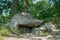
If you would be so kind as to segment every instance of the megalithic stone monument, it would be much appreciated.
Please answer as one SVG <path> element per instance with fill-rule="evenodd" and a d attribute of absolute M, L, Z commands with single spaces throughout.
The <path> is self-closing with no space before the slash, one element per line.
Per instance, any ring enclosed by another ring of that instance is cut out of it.
<path fill-rule="evenodd" d="M 34 30 L 36 26 L 40 25 L 44 22 L 41 20 L 39 20 L 32 17 L 29 17 L 29 16 L 27 12 L 27 0 L 23 0 L 23 9 L 21 14 L 17 14 L 19 13 L 14 14 L 14 15 L 11 19 L 11 25 L 17 28 L 24 33 L 29 33 L 33 31 L 31 30 Z"/>

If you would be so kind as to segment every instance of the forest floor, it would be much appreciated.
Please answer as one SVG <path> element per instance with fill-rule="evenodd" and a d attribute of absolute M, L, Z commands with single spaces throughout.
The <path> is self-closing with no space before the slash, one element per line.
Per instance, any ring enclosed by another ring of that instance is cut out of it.
<path fill-rule="evenodd" d="M 22 38 L 10 37 L 4 37 L 4 40 L 30 40 L 28 39 Z"/>
<path fill-rule="evenodd" d="M 39 40 L 34 38 L 34 39 L 27 38 L 29 39 L 24 38 L 20 38 L 12 37 L 4 37 L 4 40 Z M 44 37 L 41 37 L 41 40 L 48 40 Z"/>
<path fill-rule="evenodd" d="M 11 37 L 4 37 L 4 40 L 60 40 L 60 38 L 51 38 L 49 39 L 45 37 L 39 37 L 27 38 L 23 38 Z M 39 39 L 36 39 L 37 38 Z"/>

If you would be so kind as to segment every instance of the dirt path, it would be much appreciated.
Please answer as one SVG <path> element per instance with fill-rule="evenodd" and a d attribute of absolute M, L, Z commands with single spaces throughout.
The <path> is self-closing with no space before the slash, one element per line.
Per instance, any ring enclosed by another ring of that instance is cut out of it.
<path fill-rule="evenodd" d="M 58 38 L 54 38 L 48 39 L 45 37 L 33 37 L 30 39 L 31 38 L 27 39 L 26 38 L 22 38 L 10 37 L 4 37 L 4 40 L 60 40 L 60 38 L 56 39 Z"/>
<path fill-rule="evenodd" d="M 32 39 L 21 38 L 11 37 L 4 37 L 4 40 L 38 40 L 38 39 L 42 40 L 47 40 L 45 37 L 32 37 Z M 37 39 L 35 38 L 39 38 Z"/>
<path fill-rule="evenodd" d="M 30 40 L 28 39 L 22 38 L 10 37 L 4 37 L 4 40 Z"/>

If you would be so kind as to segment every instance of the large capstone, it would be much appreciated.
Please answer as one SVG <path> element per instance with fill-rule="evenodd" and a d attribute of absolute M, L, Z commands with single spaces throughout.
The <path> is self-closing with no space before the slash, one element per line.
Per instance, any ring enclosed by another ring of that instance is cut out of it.
<path fill-rule="evenodd" d="M 33 31 L 34 31 L 35 27 L 37 27 L 37 26 L 42 24 L 43 22 L 44 21 L 33 18 L 29 16 L 25 16 L 20 14 L 16 14 L 12 17 L 11 21 L 11 25 L 17 29 L 21 30 L 19 31 L 25 33 L 27 33 L 25 32 L 29 33 Z"/>
<path fill-rule="evenodd" d="M 39 25 L 44 21 L 36 19 L 25 16 L 19 14 L 15 14 L 12 18 L 11 21 L 12 26 L 13 25 L 17 25 L 18 24 L 31 27 L 35 25 L 35 26 Z"/>

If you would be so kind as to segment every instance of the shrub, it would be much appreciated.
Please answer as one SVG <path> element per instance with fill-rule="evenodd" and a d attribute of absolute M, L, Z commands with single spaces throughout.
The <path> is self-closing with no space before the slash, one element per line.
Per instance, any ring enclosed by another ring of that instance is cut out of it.
<path fill-rule="evenodd" d="M 11 34 L 8 29 L 2 26 L 0 28 L 0 34 L 3 36 L 9 36 Z"/>
<path fill-rule="evenodd" d="M 0 34 L 3 36 L 9 36 L 11 33 L 6 29 L 2 30 L 1 29 Z"/>

